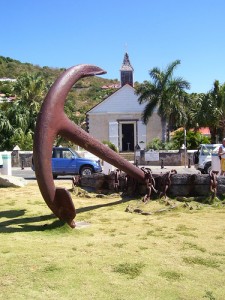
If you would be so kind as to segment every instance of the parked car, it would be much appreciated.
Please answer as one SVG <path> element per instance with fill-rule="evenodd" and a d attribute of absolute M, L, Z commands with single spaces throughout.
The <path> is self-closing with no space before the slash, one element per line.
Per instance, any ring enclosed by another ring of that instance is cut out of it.
<path fill-rule="evenodd" d="M 76 152 L 70 148 L 64 147 L 54 147 L 52 151 L 52 170 L 53 178 L 56 179 L 58 175 L 78 175 L 78 174 L 83 176 L 102 171 L 102 166 L 101 168 L 100 160 L 95 160 L 84 158 L 83 158 Z M 33 163 L 32 165 L 32 169 L 35 170 Z"/>
<path fill-rule="evenodd" d="M 212 169 L 212 155 L 217 153 L 221 144 L 201 144 L 196 152 L 194 152 L 193 161 L 194 159 L 194 164 L 196 169 L 201 171 L 201 173 L 209 174 Z"/>

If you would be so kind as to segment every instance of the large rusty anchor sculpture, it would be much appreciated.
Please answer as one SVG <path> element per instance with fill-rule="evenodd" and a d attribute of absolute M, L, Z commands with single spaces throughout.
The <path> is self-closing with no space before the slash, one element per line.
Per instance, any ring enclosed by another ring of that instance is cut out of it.
<path fill-rule="evenodd" d="M 121 157 L 109 148 L 96 140 L 70 120 L 66 115 L 64 111 L 64 105 L 68 94 L 75 82 L 84 77 L 107 73 L 98 67 L 91 65 L 77 65 L 66 70 L 55 82 L 50 89 L 42 105 L 41 110 L 38 116 L 37 121 L 34 139 L 33 156 L 35 167 L 35 171 L 38 184 L 43 197 L 47 205 L 58 218 L 68 223 L 72 228 L 75 227 L 74 219 L 76 215 L 76 211 L 69 192 L 63 188 L 56 188 L 53 179 L 51 166 L 52 146 L 57 135 L 60 135 L 85 149 L 118 168 L 139 181 L 144 181 L 144 173 L 139 169 Z"/>

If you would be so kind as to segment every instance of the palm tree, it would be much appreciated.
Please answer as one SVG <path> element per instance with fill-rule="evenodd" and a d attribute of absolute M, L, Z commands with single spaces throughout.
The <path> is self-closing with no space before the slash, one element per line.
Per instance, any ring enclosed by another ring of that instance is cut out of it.
<path fill-rule="evenodd" d="M 181 77 L 173 78 L 173 73 L 176 67 L 180 64 L 180 60 L 177 60 L 168 65 L 168 66 L 165 70 L 161 70 L 156 67 L 149 71 L 149 74 L 153 81 L 145 81 L 137 86 L 136 91 L 137 95 L 139 95 L 138 103 L 147 103 L 142 114 L 142 120 L 146 125 L 155 108 L 158 108 L 158 113 L 161 117 L 162 129 L 162 142 L 166 142 L 167 129 L 167 125 L 172 119 L 180 122 L 184 119 L 185 115 L 184 106 L 186 97 L 185 96 L 184 90 L 190 88 L 190 83 L 185 80 Z"/>
<path fill-rule="evenodd" d="M 190 106 L 190 116 L 195 123 L 202 127 L 209 127 L 211 136 L 211 142 L 214 143 L 218 140 L 216 137 L 222 128 L 222 136 L 225 137 L 225 84 L 221 85 L 218 80 L 214 80 L 213 87 L 209 92 L 205 94 L 197 94 L 192 96 L 195 98 L 195 105 Z"/>
<path fill-rule="evenodd" d="M 26 102 L 30 104 L 35 102 L 39 102 L 42 101 L 45 94 L 47 90 L 46 86 L 46 82 L 44 78 L 40 74 L 36 73 L 33 74 L 23 73 L 17 80 L 14 86 L 13 91 L 17 96 L 17 98 L 21 99 Z"/>
<path fill-rule="evenodd" d="M 31 142 L 34 131 L 37 115 L 40 109 L 41 104 L 43 99 L 46 92 L 46 82 L 40 75 L 36 74 L 24 74 L 20 76 L 15 84 L 12 92 L 16 94 L 16 101 L 9 103 L 2 103 L 0 106 L 0 149 L 10 149 L 16 145 L 12 145 L 16 142 L 19 145 L 21 149 L 29 144 L 29 149 L 33 148 Z"/>
<path fill-rule="evenodd" d="M 211 96 L 216 104 L 219 110 L 223 111 L 222 112 L 220 115 L 218 113 L 218 117 L 220 117 L 219 122 L 219 126 L 222 130 L 222 136 L 224 139 L 225 135 L 225 83 L 221 85 L 217 79 L 216 81 L 215 79 L 213 88 L 211 92 Z"/>

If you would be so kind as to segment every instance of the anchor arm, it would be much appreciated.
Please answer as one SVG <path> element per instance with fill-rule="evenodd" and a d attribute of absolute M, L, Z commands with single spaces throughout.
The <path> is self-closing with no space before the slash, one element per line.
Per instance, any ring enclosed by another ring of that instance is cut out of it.
<path fill-rule="evenodd" d="M 140 181 L 144 181 L 144 175 L 142 171 L 121 157 L 112 150 L 96 140 L 70 120 L 66 115 L 64 111 L 64 105 L 68 94 L 73 85 L 81 78 L 88 76 L 105 74 L 105 71 L 93 65 L 77 65 L 65 71 L 56 81 L 52 86 L 43 102 L 37 121 L 34 138 L 33 155 L 36 176 L 39 187 L 45 202 L 57 217 L 67 222 L 71 227 L 75 227 L 74 219 L 76 215 L 76 211 L 73 202 L 69 193 L 66 189 L 60 188 L 56 188 L 54 184 L 51 165 L 52 149 L 54 141 L 58 134 L 68 139 L 99 157 L 115 166 Z"/>

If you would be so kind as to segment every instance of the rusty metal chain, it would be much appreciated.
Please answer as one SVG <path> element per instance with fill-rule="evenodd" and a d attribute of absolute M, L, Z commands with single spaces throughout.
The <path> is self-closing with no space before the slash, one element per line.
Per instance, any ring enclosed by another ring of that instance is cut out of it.
<path fill-rule="evenodd" d="M 157 192 L 157 190 L 155 188 L 155 180 L 152 175 L 152 172 L 150 168 L 146 168 L 142 167 L 141 170 L 144 172 L 145 176 L 146 191 L 147 191 L 145 196 L 144 197 L 142 201 L 145 203 L 147 203 L 150 199 L 152 191 L 153 190 L 156 194 Z"/>
<path fill-rule="evenodd" d="M 217 189 L 218 182 L 217 180 L 217 176 L 218 172 L 210 171 L 209 176 L 210 174 L 210 190 L 212 193 L 212 197 L 216 197 Z"/>
<path fill-rule="evenodd" d="M 81 175 L 76 175 L 72 177 L 72 183 L 73 187 L 81 186 L 80 185 L 81 181 L 80 176 Z"/>
<path fill-rule="evenodd" d="M 167 197 L 167 195 L 166 194 L 168 190 L 171 185 L 171 176 L 178 173 L 177 172 L 175 169 L 172 169 L 172 170 L 166 173 L 162 176 L 162 180 L 161 184 L 162 190 L 159 195 L 159 196 L 161 199 L 164 195 L 166 199 Z"/>
<path fill-rule="evenodd" d="M 118 192 L 119 190 L 119 178 L 120 170 L 118 169 L 115 170 L 114 186 L 115 191 Z"/>

